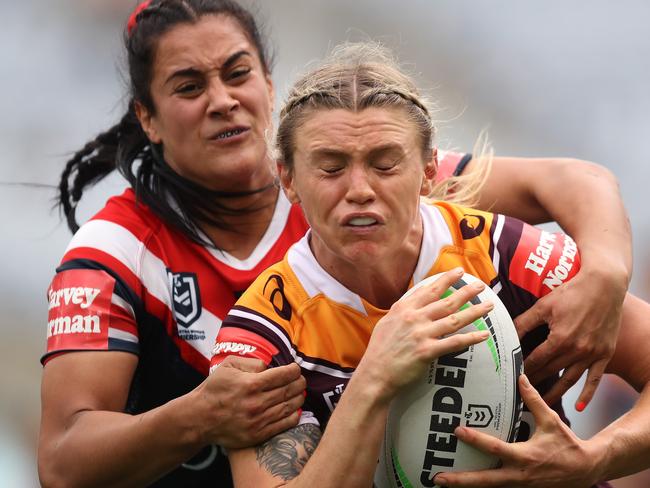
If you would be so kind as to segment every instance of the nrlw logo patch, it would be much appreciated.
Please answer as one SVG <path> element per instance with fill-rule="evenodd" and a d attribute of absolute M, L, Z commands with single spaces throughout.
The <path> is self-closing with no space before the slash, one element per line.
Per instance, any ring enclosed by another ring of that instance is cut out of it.
<path fill-rule="evenodd" d="M 174 273 L 168 270 L 168 277 L 171 290 L 173 311 L 178 324 L 183 327 L 188 328 L 200 317 L 202 309 L 197 277 L 195 273 L 184 272 Z"/>

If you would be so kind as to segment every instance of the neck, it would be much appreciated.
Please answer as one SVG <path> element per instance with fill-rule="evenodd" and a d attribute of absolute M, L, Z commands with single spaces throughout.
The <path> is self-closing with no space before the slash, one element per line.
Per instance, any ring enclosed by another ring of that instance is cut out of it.
<path fill-rule="evenodd" d="M 271 187 L 266 190 L 246 197 L 229 199 L 227 204 L 234 209 L 254 208 L 255 210 L 239 215 L 230 215 L 221 217 L 223 221 L 230 230 L 220 228 L 204 223 L 200 224 L 201 229 L 214 244 L 217 248 L 227 252 L 238 259 L 244 259 L 250 256 L 270 225 L 275 209 L 279 192 L 278 187 Z"/>
<path fill-rule="evenodd" d="M 417 223 L 408 234 L 400 247 L 379 257 L 372 257 L 366 260 L 346 261 L 342 259 L 323 259 L 319 256 L 318 247 L 313 245 L 313 239 L 311 246 L 317 260 L 328 273 L 349 290 L 355 293 L 374 306 L 383 309 L 389 309 L 407 290 L 411 279 L 417 265 L 421 247 L 423 232 L 422 223 L 419 218 Z"/>

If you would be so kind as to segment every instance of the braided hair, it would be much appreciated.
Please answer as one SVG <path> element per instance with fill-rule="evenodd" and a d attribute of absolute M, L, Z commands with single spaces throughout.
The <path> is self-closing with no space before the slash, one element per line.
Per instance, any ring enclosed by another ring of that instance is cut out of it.
<path fill-rule="evenodd" d="M 206 245 L 215 246 L 201 235 L 197 223 L 206 223 L 222 229 L 233 230 L 223 219 L 229 215 L 244 215 L 259 209 L 255 207 L 234 208 L 225 203 L 229 199 L 251 195 L 268 190 L 272 185 L 247 191 L 227 192 L 208 189 L 176 173 L 162 158 L 162 146 L 151 143 L 142 129 L 135 112 L 135 101 L 141 104 L 151 113 L 156 113 L 150 89 L 156 44 L 162 35 L 178 24 L 195 23 L 204 15 L 226 15 L 237 21 L 256 48 L 262 65 L 266 72 L 270 73 L 270 58 L 252 14 L 232 0 L 153 0 L 144 2 L 135 9 L 124 32 L 124 44 L 127 52 L 130 87 L 130 99 L 127 110 L 118 123 L 89 142 L 66 163 L 58 187 L 57 203 L 65 216 L 69 228 L 74 233 L 79 227 L 76 218 L 76 209 L 85 188 L 93 185 L 116 169 L 123 175 L 134 190 L 137 200 L 145 204 L 164 221 L 182 232 L 194 241 Z"/>
<path fill-rule="evenodd" d="M 320 64 L 300 77 L 291 88 L 281 110 L 276 138 L 276 159 L 289 170 L 293 172 L 296 132 L 304 123 L 306 119 L 318 111 L 340 109 L 356 112 L 372 107 L 401 109 L 413 124 L 418 136 L 422 161 L 430 161 L 433 156 L 433 145 L 436 129 L 433 117 L 435 106 L 422 94 L 413 80 L 400 65 L 391 51 L 380 43 L 368 41 L 357 43 L 344 43 L 334 47 L 328 57 Z M 492 150 L 484 137 L 477 141 L 472 159 L 478 162 L 473 171 L 463 175 L 451 177 L 435 184 L 429 197 L 469 206 L 476 204 L 478 196 L 491 166 Z"/>

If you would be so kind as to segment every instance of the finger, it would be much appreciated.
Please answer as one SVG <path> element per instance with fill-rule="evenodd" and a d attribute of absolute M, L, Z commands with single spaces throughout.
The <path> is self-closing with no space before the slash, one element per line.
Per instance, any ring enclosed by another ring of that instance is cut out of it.
<path fill-rule="evenodd" d="M 548 359 L 548 362 L 536 370 L 532 372 L 528 369 L 526 363 L 524 363 L 524 370 L 528 377 L 531 383 L 535 385 L 546 379 L 559 373 L 564 369 L 567 369 L 575 365 L 585 363 L 583 366 L 583 373 L 590 363 L 582 359 L 571 353 L 567 353 L 559 356 L 556 354 Z"/>
<path fill-rule="evenodd" d="M 603 359 L 592 364 L 588 371 L 587 377 L 583 388 L 575 405 L 576 410 L 580 412 L 590 403 L 596 390 L 599 385 L 608 363 L 608 359 Z"/>
<path fill-rule="evenodd" d="M 560 400 L 561 396 L 569 390 L 572 386 L 576 384 L 586 370 L 589 365 L 588 363 L 583 362 L 574 364 L 569 367 L 565 368 L 561 375 L 549 391 L 544 395 L 544 399 L 548 405 L 552 405 Z"/>
<path fill-rule="evenodd" d="M 473 323 L 493 309 L 494 305 L 490 300 L 476 305 L 469 306 L 458 312 L 450 314 L 433 322 L 432 334 L 436 337 L 442 337 L 453 333 Z"/>
<path fill-rule="evenodd" d="M 443 319 L 457 312 L 467 310 L 472 308 L 471 300 L 475 298 L 478 293 L 487 286 L 482 282 L 478 281 L 469 285 L 466 285 L 442 299 L 430 303 L 423 307 L 423 312 L 425 316 L 432 320 Z M 488 301 L 483 303 L 492 303 Z M 487 311 L 482 312 L 487 314 Z"/>
<path fill-rule="evenodd" d="M 280 387 L 285 386 L 292 382 L 297 380 L 300 378 L 301 370 L 297 363 L 292 363 L 287 365 L 274 367 L 268 369 L 258 374 L 258 379 L 262 384 L 262 391 L 268 391 Z"/>
<path fill-rule="evenodd" d="M 275 405 L 280 404 L 297 395 L 305 396 L 304 395 L 306 384 L 305 378 L 301 376 L 296 380 L 284 386 L 260 393 L 260 402 L 264 408 L 269 408 Z"/>
<path fill-rule="evenodd" d="M 555 349 L 555 345 L 548 338 L 534 349 L 528 356 L 524 362 L 524 369 L 530 378 L 532 383 L 536 383 L 540 379 L 536 375 L 543 370 L 548 371 L 548 366 L 556 357 L 557 352 Z M 563 367 L 559 367 L 555 372 L 556 374 Z"/>
<path fill-rule="evenodd" d="M 246 358 L 238 356 L 232 356 L 232 355 L 225 358 L 219 367 L 231 367 L 239 370 L 244 372 L 255 373 L 261 372 L 267 370 L 267 366 L 262 360 L 253 358 Z"/>
<path fill-rule="evenodd" d="M 432 354 L 431 359 L 435 358 L 454 352 L 460 351 L 467 348 L 472 345 L 479 343 L 487 339 L 489 335 L 489 331 L 475 331 L 475 332 L 456 334 L 436 341 L 432 350 Z"/>
<path fill-rule="evenodd" d="M 256 445 L 264 441 L 297 425 L 300 418 L 300 412 L 294 411 L 293 413 L 274 422 L 268 424 L 259 430 L 256 436 Z"/>
<path fill-rule="evenodd" d="M 301 393 L 276 404 L 266 409 L 260 417 L 260 425 L 263 427 L 276 422 L 297 412 L 304 403 L 305 396 Z"/>
<path fill-rule="evenodd" d="M 434 479 L 435 484 L 441 486 L 448 486 L 466 488 L 495 488 L 507 486 L 513 486 L 512 483 L 520 480 L 521 476 L 515 469 L 500 468 L 498 469 L 473 471 L 469 472 L 445 472 L 436 475 Z"/>
<path fill-rule="evenodd" d="M 446 272 L 433 282 L 419 288 L 413 292 L 410 296 L 406 298 L 410 303 L 411 306 L 418 307 L 422 307 L 434 301 L 438 301 L 443 294 L 461 277 L 464 272 L 463 268 L 459 267 L 447 272 Z"/>
<path fill-rule="evenodd" d="M 555 414 L 545 402 L 535 388 L 531 384 L 525 374 L 519 376 L 519 389 L 522 399 L 534 417 L 537 425 L 541 427 Z"/>
<path fill-rule="evenodd" d="M 515 461 L 517 458 L 517 449 L 514 444 L 510 444 L 495 437 L 473 429 L 465 427 L 457 427 L 454 432 L 458 439 L 486 453 L 497 457 L 505 463 L 507 461 Z"/>
<path fill-rule="evenodd" d="M 545 302 L 541 298 L 530 308 L 515 318 L 514 322 L 518 335 L 520 339 L 531 331 L 550 320 L 545 309 Z"/>

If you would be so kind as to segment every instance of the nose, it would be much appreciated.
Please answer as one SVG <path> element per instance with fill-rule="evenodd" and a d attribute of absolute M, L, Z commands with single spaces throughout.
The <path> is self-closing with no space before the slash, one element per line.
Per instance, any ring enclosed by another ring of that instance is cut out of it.
<path fill-rule="evenodd" d="M 363 166 L 354 164 L 349 168 L 348 175 L 348 185 L 345 197 L 349 203 L 364 204 L 374 201 L 375 197 L 375 192 L 372 185 L 371 176 L 367 168 Z"/>
<path fill-rule="evenodd" d="M 238 99 L 233 96 L 232 90 L 233 88 L 221 81 L 217 76 L 211 79 L 207 88 L 208 102 L 208 106 L 207 108 L 208 114 L 218 116 L 227 117 L 230 113 L 238 108 L 240 104 Z"/>

